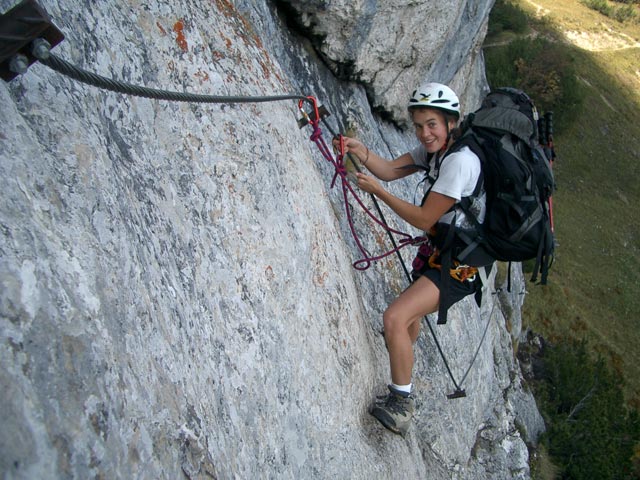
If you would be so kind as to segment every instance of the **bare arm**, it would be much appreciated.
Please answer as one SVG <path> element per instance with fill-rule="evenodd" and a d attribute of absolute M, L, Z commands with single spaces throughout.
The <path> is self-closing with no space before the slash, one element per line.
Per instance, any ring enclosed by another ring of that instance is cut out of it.
<path fill-rule="evenodd" d="M 384 189 L 376 180 L 369 176 L 359 172 L 357 175 L 358 182 L 358 186 L 369 193 L 372 193 L 389 206 L 396 214 L 415 227 L 424 231 L 428 231 L 440 218 L 445 213 L 455 204 L 456 199 L 434 192 L 430 192 L 427 197 L 425 202 L 422 206 L 418 206 L 405 201 L 393 195 Z"/>
<path fill-rule="evenodd" d="M 365 167 L 374 175 L 381 180 L 386 181 L 390 181 L 395 180 L 416 172 L 416 169 L 406 168 L 398 168 L 414 165 L 413 159 L 408 152 L 392 160 L 388 160 L 378 155 L 369 149 L 360 141 L 354 138 L 344 137 L 345 145 L 345 153 L 350 153 L 356 156 Z"/>

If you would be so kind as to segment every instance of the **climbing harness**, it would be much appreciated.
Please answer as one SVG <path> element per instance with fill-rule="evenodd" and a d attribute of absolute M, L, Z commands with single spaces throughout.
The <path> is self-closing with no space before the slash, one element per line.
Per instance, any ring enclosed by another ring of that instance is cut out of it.
<path fill-rule="evenodd" d="M 450 276 L 454 279 L 460 282 L 469 281 L 471 282 L 475 280 L 479 268 L 463 264 L 456 260 L 453 260 L 454 267 L 449 269 Z M 439 254 L 436 250 L 430 257 L 429 262 L 430 267 L 441 271 L 442 266 L 439 262 Z"/>
<path fill-rule="evenodd" d="M 412 263 L 412 267 L 415 272 L 422 272 L 426 265 L 441 271 L 442 267 L 442 263 L 440 257 L 440 251 L 435 247 L 429 243 L 425 242 L 420 247 Z M 469 281 L 473 283 L 479 271 L 477 267 L 462 264 L 456 260 L 452 261 L 454 268 L 449 268 L 450 276 L 454 279 L 460 282 Z"/>

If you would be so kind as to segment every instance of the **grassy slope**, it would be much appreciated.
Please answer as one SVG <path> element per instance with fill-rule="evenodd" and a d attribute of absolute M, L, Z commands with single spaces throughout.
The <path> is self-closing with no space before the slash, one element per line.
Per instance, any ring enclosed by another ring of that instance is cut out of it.
<path fill-rule="evenodd" d="M 640 246 L 640 98 L 640 48 L 592 51 L 567 43 L 557 47 L 571 49 L 581 85 L 587 90 L 586 100 L 575 123 L 554 138 L 558 159 L 554 167 L 559 188 L 554 197 L 556 233 L 559 244 L 548 287 L 530 287 L 524 311 L 524 324 L 552 339 L 567 334 L 590 339 L 594 349 L 608 356 L 627 379 L 629 397 L 640 403 Z M 631 43 L 640 41 L 640 27 L 637 23 L 623 25 L 588 9 L 577 0 L 518 0 L 521 7 L 535 16 L 542 13 L 546 27 L 560 32 L 573 31 L 585 32 L 584 38 L 610 38 L 608 28 L 629 36 Z"/>

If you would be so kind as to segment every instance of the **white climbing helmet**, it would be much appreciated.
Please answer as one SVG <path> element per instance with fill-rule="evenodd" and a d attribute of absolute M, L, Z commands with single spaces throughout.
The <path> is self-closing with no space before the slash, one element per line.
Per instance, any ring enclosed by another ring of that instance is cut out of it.
<path fill-rule="evenodd" d="M 425 107 L 437 109 L 456 115 L 459 119 L 460 113 L 460 103 L 458 97 L 452 89 L 445 85 L 438 83 L 425 83 L 413 92 L 409 101 L 408 106 L 410 110 L 417 107 Z"/>

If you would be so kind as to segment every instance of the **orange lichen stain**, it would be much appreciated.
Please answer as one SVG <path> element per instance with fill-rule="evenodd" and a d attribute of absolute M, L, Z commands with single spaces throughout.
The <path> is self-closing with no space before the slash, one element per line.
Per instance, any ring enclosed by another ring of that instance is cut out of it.
<path fill-rule="evenodd" d="M 273 280 L 275 276 L 273 269 L 271 266 L 272 265 L 268 265 L 265 270 L 265 276 L 266 276 L 268 280 Z"/>
<path fill-rule="evenodd" d="M 263 49 L 264 56 L 265 60 L 267 66 L 263 65 L 263 69 L 266 70 L 265 75 L 268 80 L 272 73 L 280 83 L 283 84 L 284 80 L 275 68 L 274 64 L 269 55 L 267 51 Z"/>
<path fill-rule="evenodd" d="M 326 271 L 321 274 L 320 273 L 316 274 L 313 278 L 313 281 L 316 286 L 324 286 L 325 282 L 329 275 Z"/>
<path fill-rule="evenodd" d="M 158 28 L 162 34 L 162 35 L 166 35 L 167 33 L 166 31 L 160 23 L 159 20 L 156 24 Z"/>
<path fill-rule="evenodd" d="M 184 24 L 183 20 L 179 20 L 173 25 L 173 30 L 176 34 L 176 42 L 181 49 L 186 52 L 188 49 L 188 45 L 184 33 Z"/>
<path fill-rule="evenodd" d="M 228 1 L 224 0 L 216 0 L 216 3 L 219 11 L 228 18 L 232 16 L 236 15 L 235 9 L 233 5 Z"/>
<path fill-rule="evenodd" d="M 386 242 L 386 237 L 380 232 L 376 232 L 374 233 L 375 241 L 379 246 L 383 248 L 385 246 Z"/>
<path fill-rule="evenodd" d="M 271 73 L 268 66 L 263 62 L 260 62 L 263 72 L 263 76 L 267 81 L 270 77 Z"/>
<path fill-rule="evenodd" d="M 210 78 L 208 73 L 200 70 L 194 74 L 199 80 L 201 84 L 205 82 L 209 81 Z"/>
<path fill-rule="evenodd" d="M 262 72 L 262 78 L 269 81 L 273 75 L 283 85 L 284 80 L 277 70 L 265 47 L 261 38 L 255 31 L 250 21 L 239 12 L 236 9 L 229 0 L 213 0 L 221 14 L 228 18 L 235 20 L 234 25 L 235 34 L 232 39 L 236 40 L 238 39 L 243 42 L 245 46 L 257 50 L 258 56 L 257 61 Z M 219 60 L 222 58 L 230 57 L 234 58 L 237 62 L 245 63 L 238 53 L 231 52 L 233 41 L 222 33 L 219 34 L 225 43 L 228 52 L 222 57 L 219 52 L 213 52 L 214 60 Z M 248 67 L 251 70 L 250 64 Z"/>
<path fill-rule="evenodd" d="M 279 72 L 274 72 L 274 74 L 277 79 L 280 83 L 282 86 L 285 83 L 283 78 L 277 73 Z"/>
<path fill-rule="evenodd" d="M 254 33 L 252 36 L 255 44 L 260 50 L 264 50 L 264 46 L 261 40 L 258 35 Z M 247 22 L 247 26 L 250 27 L 250 26 Z"/>
<path fill-rule="evenodd" d="M 224 41 L 227 48 L 229 48 L 232 46 L 232 42 L 231 39 L 230 39 L 223 34 L 221 32 L 220 35 Z"/>

